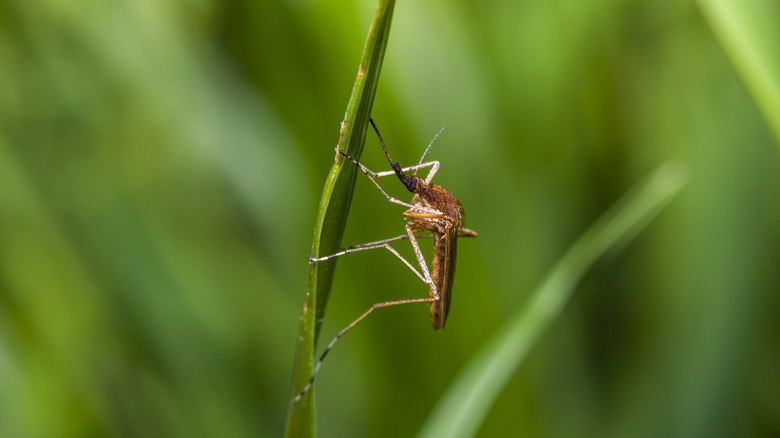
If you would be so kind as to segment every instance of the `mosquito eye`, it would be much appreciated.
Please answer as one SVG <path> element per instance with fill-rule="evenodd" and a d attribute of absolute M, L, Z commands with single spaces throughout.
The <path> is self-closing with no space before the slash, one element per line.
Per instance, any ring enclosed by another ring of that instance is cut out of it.
<path fill-rule="evenodd" d="M 417 190 L 418 182 L 416 178 L 410 178 L 410 179 L 406 184 L 407 190 L 411 192 L 415 192 Z"/>

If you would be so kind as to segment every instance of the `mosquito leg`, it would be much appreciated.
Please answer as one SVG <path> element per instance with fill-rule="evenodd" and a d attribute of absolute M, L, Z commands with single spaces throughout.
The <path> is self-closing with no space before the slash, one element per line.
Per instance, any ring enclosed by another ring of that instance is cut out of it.
<path fill-rule="evenodd" d="M 404 172 L 414 171 L 428 167 L 432 167 L 427 176 L 425 180 L 428 185 L 438 170 L 440 165 L 438 161 L 430 161 L 432 162 L 421 163 L 417 165 L 407 167 L 400 169 Z M 386 176 L 395 175 L 395 172 L 391 170 L 392 171 L 386 171 L 375 173 L 374 177 L 382 177 Z"/>
<path fill-rule="evenodd" d="M 350 160 L 354 164 L 358 167 L 367 175 L 371 177 L 378 177 L 379 174 L 371 170 L 356 160 L 346 153 L 342 151 L 337 147 L 336 150 L 338 154 L 340 154 Z"/>
<path fill-rule="evenodd" d="M 407 167 L 400 169 L 404 172 L 408 172 L 414 170 L 416 175 L 416 171 L 428 167 L 432 167 L 425 179 L 426 184 L 430 184 L 433 178 L 437 172 L 441 164 L 437 161 L 430 161 L 432 162 L 421 163 L 417 165 Z M 395 175 L 395 171 L 382 171 L 384 172 L 375 173 L 374 177 L 382 177 L 386 176 Z"/>
<path fill-rule="evenodd" d="M 388 200 L 389 202 L 404 206 L 408 208 L 415 208 L 415 206 L 411 204 L 404 202 L 392 197 L 386 193 L 382 187 L 376 182 L 375 178 L 379 177 L 377 173 L 372 171 L 362 164 L 357 161 L 353 158 L 345 153 L 339 150 L 338 152 L 350 160 L 364 172 L 372 182 Z"/>
<path fill-rule="evenodd" d="M 340 151 L 339 152 L 359 167 L 366 173 L 374 178 L 378 178 L 388 176 L 396 176 L 395 172 L 394 170 L 378 172 L 372 171 L 352 158 L 352 157 Z M 431 174 L 435 175 L 440 165 L 438 161 L 432 161 L 430 162 L 423 163 L 416 165 L 407 167 L 400 169 L 404 172 L 408 172 L 412 170 L 417 170 L 428 167 L 433 167 L 429 173 L 428 178 L 432 178 Z"/>
<path fill-rule="evenodd" d="M 476 237 L 478 234 L 474 231 L 464 227 L 460 227 L 458 231 L 458 237 Z"/>
<path fill-rule="evenodd" d="M 307 256 L 310 261 L 317 262 L 322 261 L 339 256 L 350 253 L 364 250 L 380 248 L 385 244 L 388 243 L 409 238 L 408 233 L 395 237 L 379 241 L 356 245 L 345 248 L 341 251 L 330 255 L 320 257 L 316 257 Z M 417 234 L 416 237 L 421 238 L 430 238 L 434 237 L 433 234 Z"/>
<path fill-rule="evenodd" d="M 425 260 L 423 256 L 415 235 L 409 223 L 407 223 L 406 227 L 407 233 L 424 276 L 423 281 L 428 284 L 432 291 L 435 299 L 437 301 L 441 298 L 436 287 L 433 281 L 429 271 Z"/>
<path fill-rule="evenodd" d="M 418 299 L 410 299 L 378 303 L 369 308 L 366 312 L 338 333 L 328 345 L 321 355 L 314 368 L 312 377 L 299 394 L 293 399 L 293 403 L 297 403 L 309 390 L 312 386 L 320 368 L 322 363 L 326 356 L 340 338 L 375 310 L 378 309 L 393 306 L 406 304 L 423 303 L 429 303 L 436 300 L 433 298 L 422 298 Z"/>
<path fill-rule="evenodd" d="M 394 241 L 408 239 L 408 235 L 404 234 L 399 236 L 379 241 L 356 245 L 345 248 L 338 252 L 330 255 L 319 257 L 315 257 L 307 256 L 311 262 L 319 262 L 354 252 L 372 249 L 382 248 L 384 245 Z"/>
<path fill-rule="evenodd" d="M 426 284 L 430 282 L 407 260 L 396 251 L 389 243 L 390 242 L 409 238 L 409 235 L 402 235 L 381 241 L 368 243 L 347 248 L 337 253 L 326 256 L 315 258 L 309 256 L 309 260 L 313 262 L 318 262 L 326 260 L 350 253 L 374 249 L 384 248 L 388 250 L 392 253 L 399 259 Z M 416 236 L 417 237 L 433 237 L 432 233 Z"/>
<path fill-rule="evenodd" d="M 423 168 L 431 165 L 431 169 L 425 179 L 426 184 L 430 184 L 433 178 L 437 172 L 439 168 L 439 161 L 431 161 L 433 162 L 423 163 L 412 167 L 416 170 L 420 168 Z"/>

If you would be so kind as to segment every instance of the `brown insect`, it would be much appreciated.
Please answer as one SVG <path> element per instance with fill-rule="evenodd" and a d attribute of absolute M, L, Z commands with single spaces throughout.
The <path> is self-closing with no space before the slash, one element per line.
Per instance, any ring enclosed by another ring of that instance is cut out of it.
<path fill-rule="evenodd" d="M 406 234 L 388 239 L 350 247 L 332 255 L 316 258 L 309 257 L 312 262 L 318 262 L 354 252 L 380 248 L 385 248 L 396 256 L 424 282 L 429 286 L 429 298 L 399 300 L 374 304 L 371 308 L 336 335 L 323 352 L 316 365 L 311 379 L 292 402 L 297 402 L 310 389 L 324 359 L 333 346 L 342 336 L 376 309 L 398 305 L 417 303 L 430 303 L 430 307 L 433 329 L 438 330 L 444 329 L 450 306 L 458 237 L 475 237 L 477 233 L 463 226 L 464 210 L 455 196 L 440 186 L 430 183 L 439 168 L 439 161 L 423 163 L 423 159 L 441 131 L 434 138 L 426 149 L 417 165 L 405 168 L 393 161 L 374 121 L 370 120 L 386 156 L 393 170 L 375 173 L 337 148 L 337 152 L 350 160 L 362 170 L 387 199 L 392 203 L 408 207 L 403 216 L 409 219 L 406 225 Z M 414 194 L 411 205 L 388 195 L 375 179 L 395 174 L 408 190 Z M 409 238 L 420 268 L 420 272 L 391 246 L 390 242 Z M 434 238 L 433 255 L 430 272 L 417 241 L 417 237 Z M 416 176 L 417 170 L 428 167 L 432 168 L 425 179 Z M 429 232 L 426 234 L 415 234 L 420 232 Z M 414 171 L 410 176 L 405 173 Z"/>

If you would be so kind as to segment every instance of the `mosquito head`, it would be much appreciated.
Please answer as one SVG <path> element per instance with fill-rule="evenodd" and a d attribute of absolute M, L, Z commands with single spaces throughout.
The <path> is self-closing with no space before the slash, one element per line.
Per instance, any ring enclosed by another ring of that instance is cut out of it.
<path fill-rule="evenodd" d="M 414 176 L 407 177 L 403 182 L 406 187 L 408 191 L 417 194 L 426 191 L 428 186 L 424 179 L 413 175 Z"/>

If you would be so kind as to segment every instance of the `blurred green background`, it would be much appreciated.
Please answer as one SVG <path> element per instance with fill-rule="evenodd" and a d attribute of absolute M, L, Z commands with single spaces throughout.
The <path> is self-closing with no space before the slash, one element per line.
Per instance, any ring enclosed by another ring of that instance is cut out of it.
<path fill-rule="evenodd" d="M 433 332 L 425 305 L 384 310 L 373 315 L 338 344 L 321 370 L 316 391 L 320 437 L 414 435 L 448 384 L 508 315 L 516 311 L 563 252 L 617 199 L 660 164 L 673 159 L 687 168 L 691 183 L 633 244 L 590 271 L 562 316 L 547 333 L 493 407 L 479 436 L 606 437 L 780 436 L 780 176 L 776 103 L 750 71 L 751 54 L 780 75 L 780 5 L 770 0 L 711 2 L 628 0 L 398 1 L 373 114 L 396 160 L 412 165 L 441 126 L 447 127 L 429 155 L 443 164 L 435 180 L 459 197 L 479 238 L 461 241 L 451 314 L 445 332 Z M 0 3 L 0 437 L 271 437 L 282 433 L 315 213 L 374 8 L 374 1 L 6 0 Z M 351 255 L 340 259 L 321 339 L 327 340 L 376 301 L 427 296 L 427 288 L 387 251 Z M 402 208 L 388 204 L 368 180 L 359 177 L 343 244 L 350 245 L 395 236 L 403 232 Z M 721 6 L 738 3 L 760 51 L 750 54 L 734 45 L 711 14 Z M 376 139 L 369 135 L 362 161 L 375 170 L 387 168 Z M 397 197 L 409 197 L 399 184 L 384 183 Z"/>

